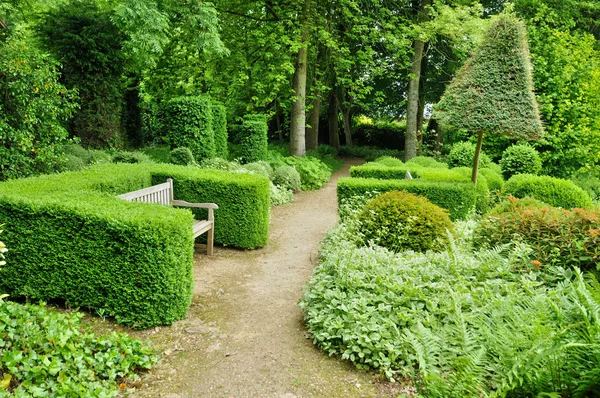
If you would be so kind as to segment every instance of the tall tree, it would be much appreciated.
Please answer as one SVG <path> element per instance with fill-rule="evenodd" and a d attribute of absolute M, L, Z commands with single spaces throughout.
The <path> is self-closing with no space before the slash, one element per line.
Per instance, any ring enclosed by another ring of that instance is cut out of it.
<path fill-rule="evenodd" d="M 305 134 L 306 128 L 306 81 L 307 81 L 309 33 L 310 28 L 309 23 L 310 4 L 312 0 L 304 0 L 300 18 L 300 35 L 299 46 L 296 58 L 296 64 L 293 82 L 294 100 L 292 106 L 290 137 L 290 154 L 293 156 L 304 156 L 306 152 Z"/>
<path fill-rule="evenodd" d="M 497 17 L 487 32 L 481 45 L 458 73 L 435 108 L 436 117 L 444 124 L 457 128 L 461 128 L 477 135 L 478 139 L 473 168 L 472 180 L 476 184 L 479 159 L 484 133 L 500 134 L 523 139 L 538 139 L 542 134 L 543 130 L 533 90 L 533 79 L 525 25 L 514 16 L 502 15 Z"/>

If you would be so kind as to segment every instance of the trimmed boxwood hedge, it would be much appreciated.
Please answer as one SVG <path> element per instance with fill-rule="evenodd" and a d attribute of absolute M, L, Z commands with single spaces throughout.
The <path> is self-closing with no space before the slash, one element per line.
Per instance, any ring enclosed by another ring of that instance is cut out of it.
<path fill-rule="evenodd" d="M 266 116 L 261 114 L 250 114 L 244 116 L 243 119 L 242 124 L 237 133 L 239 136 L 241 148 L 241 157 L 243 163 L 249 163 L 262 160 L 266 160 L 268 152 L 268 128 Z"/>
<path fill-rule="evenodd" d="M 405 190 L 411 193 L 428 198 L 432 203 L 449 210 L 450 216 L 452 220 L 463 219 L 467 217 L 470 211 L 476 205 L 476 193 L 472 183 L 441 182 L 420 180 L 419 179 L 409 180 L 391 180 L 356 178 L 343 178 L 338 181 L 337 191 L 338 197 L 338 206 L 346 200 L 356 196 L 362 196 L 369 192 L 377 192 L 382 193 L 394 190 Z"/>
<path fill-rule="evenodd" d="M 504 195 L 511 195 L 518 198 L 533 197 L 552 206 L 566 208 L 564 209 L 579 208 L 589 209 L 593 207 L 593 203 L 591 198 L 588 193 L 571 181 L 547 176 L 538 176 L 530 174 L 520 174 L 512 176 L 504 185 L 503 190 Z"/>
<path fill-rule="evenodd" d="M 419 170 L 423 167 L 416 165 L 388 166 L 378 162 L 370 162 L 359 166 L 354 166 L 350 168 L 350 176 L 356 178 L 365 178 L 388 179 L 404 179 L 407 170 L 410 172 L 413 178 L 419 177 Z"/>
<path fill-rule="evenodd" d="M 153 204 L 128 202 L 118 199 L 115 195 L 149 186 L 172 177 L 178 199 L 199 202 L 209 201 L 218 203 L 221 207 L 215 212 L 216 226 L 216 242 L 246 248 L 261 246 L 267 242 L 269 213 L 269 182 L 261 176 L 204 170 L 167 164 L 111 164 L 96 166 L 83 171 L 11 181 L 0 184 L 0 219 L 4 225 L 3 241 L 12 249 L 7 253 L 8 265 L 0 269 L 0 291 L 19 297 L 47 300 L 61 299 L 71 306 L 93 309 L 113 318 L 117 322 L 137 329 L 170 324 L 184 317 L 191 302 L 193 283 L 192 270 L 193 260 L 192 213 L 188 210 Z"/>
<path fill-rule="evenodd" d="M 214 140 L 216 157 L 219 157 L 224 159 L 228 159 L 228 142 L 227 119 L 227 114 L 226 107 L 219 103 L 213 103 L 213 120 Z"/>

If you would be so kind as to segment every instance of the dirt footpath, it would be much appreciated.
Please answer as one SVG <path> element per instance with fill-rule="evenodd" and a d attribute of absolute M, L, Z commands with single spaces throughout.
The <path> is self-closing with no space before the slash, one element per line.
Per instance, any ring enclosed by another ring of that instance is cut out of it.
<path fill-rule="evenodd" d="M 297 193 L 292 204 L 272 208 L 270 242 L 265 248 L 252 251 L 242 251 L 217 247 L 213 257 L 207 257 L 202 249 L 197 250 L 195 261 L 195 290 L 193 302 L 188 318 L 170 327 L 158 328 L 143 332 L 140 337 L 149 338 L 165 351 L 164 359 L 152 372 L 148 380 L 134 396 L 143 397 L 381 397 L 395 396 L 400 393 L 396 386 L 378 382 L 373 374 L 358 371 L 350 364 L 327 356 L 314 347 L 303 325 L 303 314 L 297 304 L 302 295 L 302 290 L 315 266 L 319 241 L 337 221 L 336 200 L 336 179 L 347 175 L 351 163 L 346 163 L 325 187 L 318 191 Z"/>

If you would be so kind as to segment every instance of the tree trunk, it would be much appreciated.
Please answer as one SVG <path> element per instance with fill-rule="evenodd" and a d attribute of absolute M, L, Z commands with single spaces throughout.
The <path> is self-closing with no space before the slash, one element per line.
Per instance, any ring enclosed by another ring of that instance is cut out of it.
<path fill-rule="evenodd" d="M 306 129 L 306 150 L 316 150 L 318 146 L 319 128 L 319 118 L 322 101 L 318 93 L 313 102 L 313 108 L 309 115 L 309 125 Z"/>
<path fill-rule="evenodd" d="M 328 112 L 328 119 L 329 141 L 330 145 L 334 147 L 338 151 L 340 147 L 339 132 L 339 127 L 338 110 L 337 99 L 334 94 L 333 89 L 329 97 Z"/>
<path fill-rule="evenodd" d="M 483 138 L 483 132 L 479 132 L 478 135 L 478 140 L 475 153 L 473 166 L 472 175 L 472 181 L 475 185 L 477 183 L 478 171 L 479 161 Z"/>
<path fill-rule="evenodd" d="M 425 42 L 416 39 L 413 43 L 413 49 L 414 51 L 411 63 L 412 64 L 407 97 L 408 102 L 407 107 L 407 127 L 405 139 L 405 160 L 409 160 L 417 155 L 417 139 L 418 123 L 419 101 L 419 90 L 422 61 L 424 52 Z M 427 7 L 431 2 L 431 0 L 422 0 L 418 13 L 419 13 L 418 20 L 422 20 L 426 18 L 427 14 Z"/>
<path fill-rule="evenodd" d="M 345 138 L 346 142 L 346 146 L 351 147 L 353 146 L 352 139 L 352 115 L 351 108 L 349 107 L 344 108 L 346 109 L 342 109 L 342 117 L 343 121 Z"/>
<path fill-rule="evenodd" d="M 302 13 L 301 27 L 302 31 L 301 36 L 301 46 L 298 51 L 297 55 L 296 66 L 293 82 L 293 87 L 296 98 L 292 106 L 290 138 L 290 154 L 293 156 L 305 156 L 305 144 L 306 112 L 305 108 L 306 96 L 307 62 L 309 27 L 308 22 L 309 0 L 305 0 Z"/>
<path fill-rule="evenodd" d="M 442 133 L 441 128 L 439 124 L 436 119 L 432 118 L 430 118 L 427 128 L 427 132 L 433 132 L 435 138 L 434 143 L 433 149 L 434 153 L 440 153 L 442 145 Z"/>

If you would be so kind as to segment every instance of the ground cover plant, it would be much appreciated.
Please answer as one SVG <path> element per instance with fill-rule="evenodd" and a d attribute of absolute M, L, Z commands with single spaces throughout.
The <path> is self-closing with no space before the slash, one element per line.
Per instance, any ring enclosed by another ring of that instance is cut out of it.
<path fill-rule="evenodd" d="M 478 396 L 482 397 L 565 396 L 589 396 L 600 387 L 600 285 L 594 277 L 558 263 L 548 269 L 533 261 L 531 247 L 518 243 L 480 250 L 470 249 L 475 221 L 457 224 L 455 237 L 450 236 L 446 251 L 419 254 L 409 251 L 395 253 L 379 246 L 365 246 L 361 237 L 362 226 L 351 217 L 330 231 L 321 248 L 321 261 L 307 287 L 300 305 L 304 309 L 306 322 L 315 343 L 330 355 L 338 355 L 362 369 L 376 369 L 392 379 L 407 379 L 416 386 L 420 395 L 430 397 Z"/>

